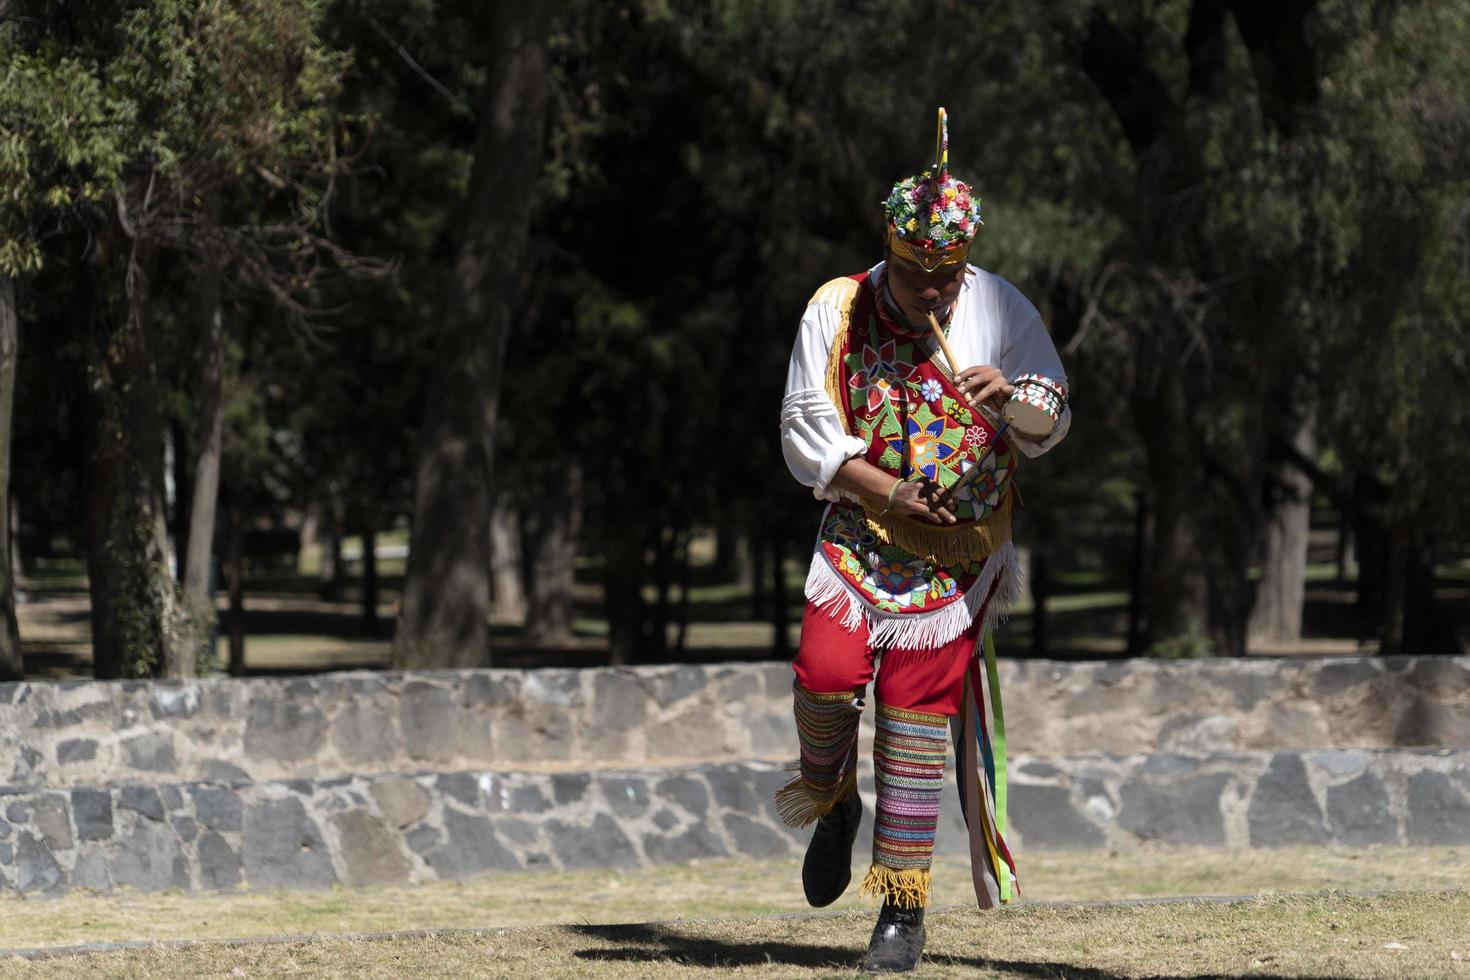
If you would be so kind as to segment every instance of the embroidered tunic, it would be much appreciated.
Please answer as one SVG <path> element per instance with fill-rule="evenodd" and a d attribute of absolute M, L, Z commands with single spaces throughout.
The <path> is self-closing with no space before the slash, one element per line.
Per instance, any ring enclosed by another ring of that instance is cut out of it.
<path fill-rule="evenodd" d="M 866 620 L 873 646 L 938 647 L 966 630 L 978 613 L 991 620 L 1013 602 L 1020 582 L 1010 540 L 1011 476 L 1019 455 L 1036 456 L 1060 442 L 1070 426 L 1070 409 L 1064 411 L 1057 429 L 1044 440 L 1031 441 L 1010 433 L 987 451 L 996 429 L 994 420 L 969 410 L 954 387 L 932 335 L 907 335 L 877 312 L 885 265 L 880 263 L 863 276 L 833 281 L 816 293 L 805 312 L 791 358 L 781 416 L 783 453 L 794 476 L 829 504 L 823 516 L 806 587 L 806 597 L 854 630 Z M 962 367 L 993 364 L 1009 379 L 1030 372 L 1064 382 L 1063 368 L 1037 311 L 1016 288 L 1001 278 L 969 266 L 947 328 L 947 339 Z M 920 474 L 948 488 L 981 459 L 982 473 L 958 493 L 955 508 L 960 524 L 951 528 L 929 527 L 906 518 L 882 518 L 857 499 L 830 487 L 840 465 L 857 456 L 904 479 Z"/>

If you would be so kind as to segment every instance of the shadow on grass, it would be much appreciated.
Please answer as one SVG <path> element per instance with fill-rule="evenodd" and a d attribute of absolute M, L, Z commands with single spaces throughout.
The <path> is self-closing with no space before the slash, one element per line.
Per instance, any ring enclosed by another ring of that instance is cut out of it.
<path fill-rule="evenodd" d="M 576 958 L 593 962 L 668 963 L 715 969 L 770 964 L 856 972 L 861 967 L 862 948 L 780 942 L 733 943 L 709 938 L 687 936 L 664 926 L 644 924 L 567 926 L 568 930 L 622 946 L 615 948 L 592 948 L 575 951 Z M 1062 962 L 1043 962 L 940 955 L 925 956 L 925 961 L 937 965 L 962 967 L 1023 977 L 1075 980 L 1123 980 L 1123 975 L 1101 969 Z M 1171 974 L 1154 976 L 1148 980 L 1207 980 L 1220 974 Z M 1264 980 L 1282 980 L 1286 978 L 1263 974 L 1251 974 Z"/>

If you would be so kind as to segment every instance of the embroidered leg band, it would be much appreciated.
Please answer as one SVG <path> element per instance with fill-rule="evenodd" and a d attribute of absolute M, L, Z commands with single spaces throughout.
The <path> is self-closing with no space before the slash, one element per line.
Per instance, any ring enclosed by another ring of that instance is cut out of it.
<path fill-rule="evenodd" d="M 790 826 L 805 826 L 824 816 L 847 792 L 855 790 L 855 766 L 861 703 L 853 690 L 830 693 L 814 693 L 794 684 L 794 710 L 800 745 L 799 775 L 777 792 L 775 799 L 777 813 Z"/>
<path fill-rule="evenodd" d="M 877 795 L 872 866 L 862 885 L 862 893 L 885 897 L 889 902 L 909 909 L 928 905 L 931 862 L 943 786 L 947 727 L 946 716 L 896 709 L 880 703 L 877 707 L 874 759 Z"/>

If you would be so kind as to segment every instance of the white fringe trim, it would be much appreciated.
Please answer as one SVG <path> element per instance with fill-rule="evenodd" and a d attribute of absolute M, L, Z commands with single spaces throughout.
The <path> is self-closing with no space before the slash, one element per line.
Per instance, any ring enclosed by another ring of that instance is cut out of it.
<path fill-rule="evenodd" d="M 819 540 L 815 549 L 803 593 L 815 607 L 826 612 L 846 630 L 853 631 L 866 622 L 872 646 L 905 649 L 926 649 L 937 648 L 961 635 L 970 626 L 994 585 L 995 593 L 985 610 L 984 633 L 1002 621 L 1019 597 L 1021 589 L 1021 571 L 1013 543 L 1009 542 L 986 558 L 981 575 L 960 600 L 928 613 L 893 613 L 878 609 L 850 582 L 833 567 Z"/>
<path fill-rule="evenodd" d="M 986 611 L 981 636 L 1007 620 L 1011 610 L 1020 599 L 1023 589 L 1023 571 L 1013 543 L 1009 542 L 992 555 L 991 559 L 998 559 L 1004 565 L 996 570 L 1002 577 L 996 586 L 995 593 Z"/>
<path fill-rule="evenodd" d="M 855 631 L 864 621 L 863 601 L 853 593 L 851 584 L 835 570 L 819 544 L 814 553 L 804 589 L 805 596 L 816 608 L 828 611 L 829 618 L 836 619 L 840 617 L 840 626 L 847 631 Z"/>

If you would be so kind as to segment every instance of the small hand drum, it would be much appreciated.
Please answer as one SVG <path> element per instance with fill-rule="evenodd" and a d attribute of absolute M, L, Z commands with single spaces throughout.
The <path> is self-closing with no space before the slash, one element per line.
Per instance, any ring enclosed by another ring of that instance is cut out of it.
<path fill-rule="evenodd" d="M 1065 384 L 1037 374 L 1026 374 L 1018 377 L 1013 383 L 1016 390 L 1002 408 L 1002 414 L 1011 427 L 1023 435 L 1035 439 L 1045 438 L 1056 430 L 1068 399 L 1068 390 Z"/>

